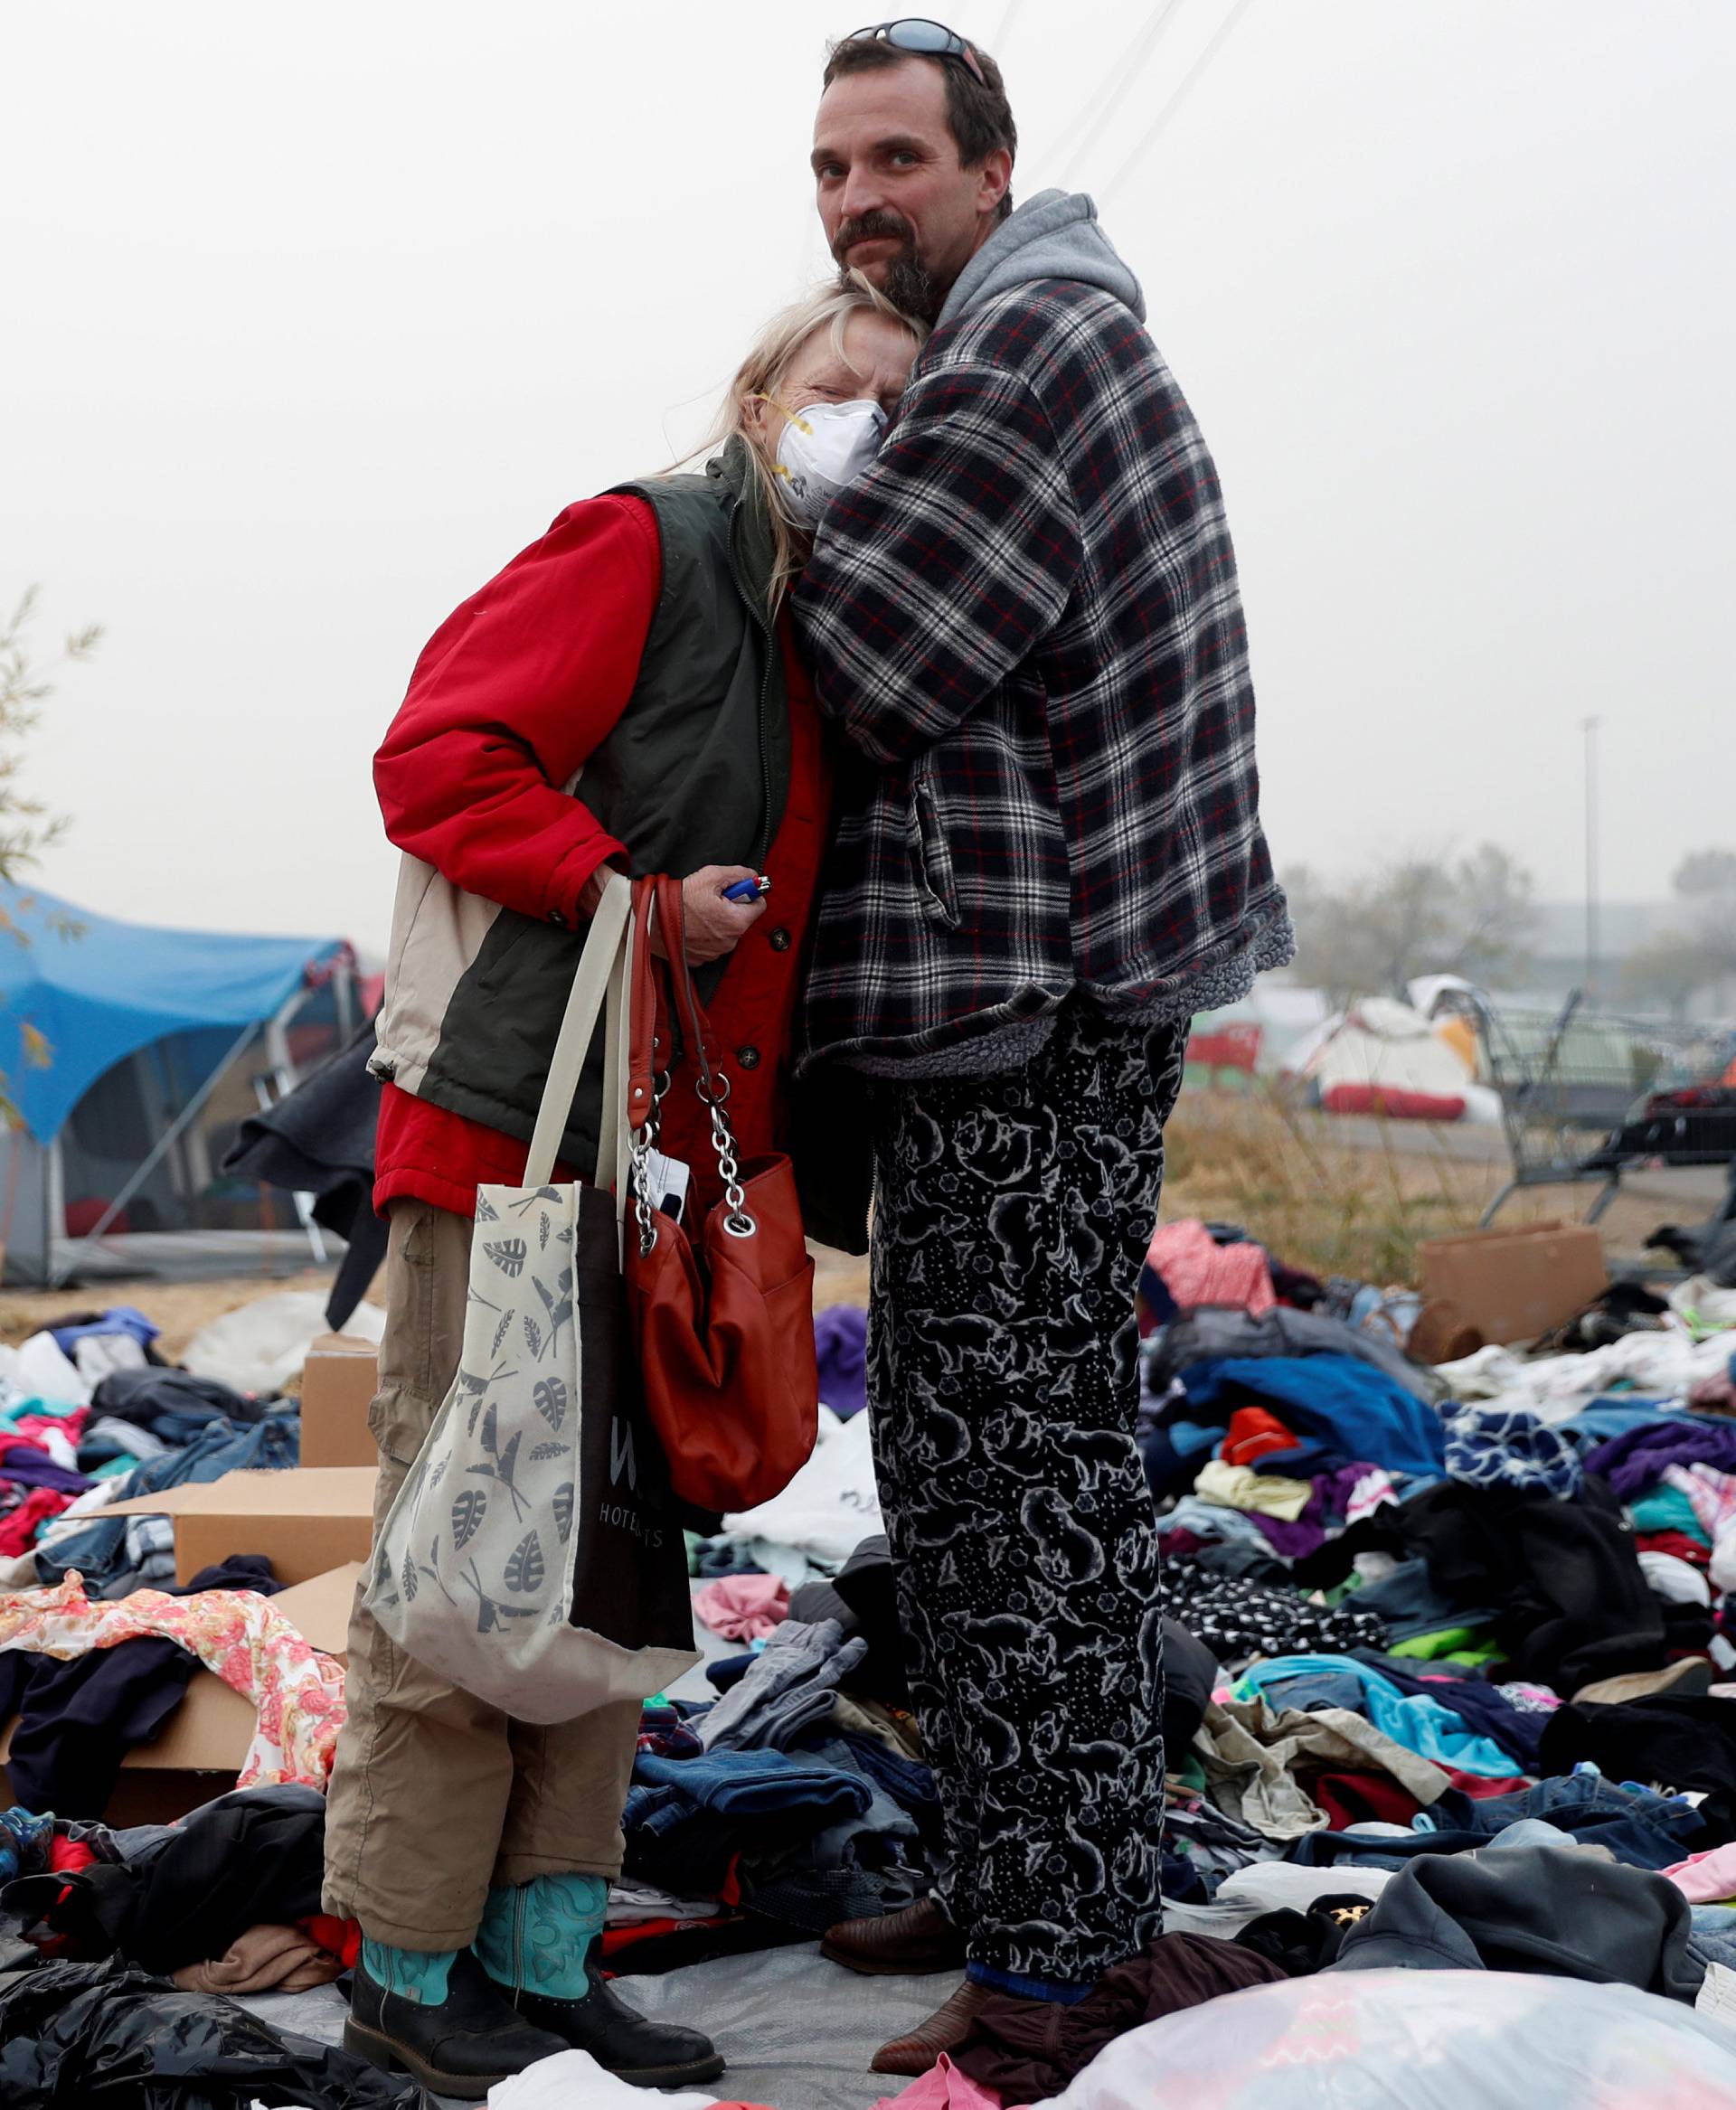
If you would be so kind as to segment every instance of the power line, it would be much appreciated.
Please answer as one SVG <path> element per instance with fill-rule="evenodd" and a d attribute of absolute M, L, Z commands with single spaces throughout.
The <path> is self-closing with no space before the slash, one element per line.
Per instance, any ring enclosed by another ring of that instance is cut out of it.
<path fill-rule="evenodd" d="M 1182 0 L 1165 0 L 1154 17 L 1138 29 L 1102 79 L 1099 81 L 1050 146 L 1051 154 L 1059 158 L 1110 104 L 1117 105 L 1134 84 Z M 1072 152 L 1058 182 L 1064 183 L 1076 166 L 1079 155 Z"/>
<path fill-rule="evenodd" d="M 993 41 L 993 54 L 998 61 L 1001 58 L 1012 29 L 1023 5 L 1023 0 L 1008 0 Z"/>
<path fill-rule="evenodd" d="M 1120 186 L 1153 146 L 1165 127 L 1203 76 L 1251 4 L 1251 0 L 1235 0 L 1222 24 L 1128 157 L 1099 194 L 1105 200 Z"/>
<path fill-rule="evenodd" d="M 1065 189 L 1097 137 L 1109 124 L 1138 81 L 1171 21 L 1178 11 L 1182 0 L 1166 0 L 1153 20 L 1140 31 L 1061 137 L 1067 142 L 1078 132 L 1080 138 L 1056 180 Z"/>

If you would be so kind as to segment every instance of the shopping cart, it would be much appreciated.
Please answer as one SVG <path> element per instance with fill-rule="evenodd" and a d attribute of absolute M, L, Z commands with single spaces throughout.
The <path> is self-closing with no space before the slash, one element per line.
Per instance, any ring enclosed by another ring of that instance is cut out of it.
<path fill-rule="evenodd" d="M 1453 991 L 1440 1005 L 1470 1018 L 1477 1038 L 1479 1079 L 1499 1095 L 1513 1175 L 1491 1201 L 1481 1220 L 1486 1229 L 1514 1193 L 1526 1188 L 1598 1183 L 1601 1188 L 1585 1220 L 1597 1222 L 1619 1190 L 1623 1172 L 1640 1165 L 1678 1167 L 1726 1164 L 1735 1154 L 1732 1116 L 1715 1106 L 1681 1107 L 1667 1119 L 1647 1118 L 1656 1096 L 1703 1086 L 1708 1101 L 1718 1100 L 1717 1083 L 1728 1071 L 1736 1038 L 1728 1028 L 1644 1020 L 1588 1010 L 1577 990 L 1555 1013 L 1497 1006 L 1479 991 Z"/>

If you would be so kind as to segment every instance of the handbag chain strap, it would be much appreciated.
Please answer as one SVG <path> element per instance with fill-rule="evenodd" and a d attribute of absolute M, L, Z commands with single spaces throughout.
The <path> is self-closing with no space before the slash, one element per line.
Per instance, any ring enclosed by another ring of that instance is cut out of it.
<path fill-rule="evenodd" d="M 726 1234 L 741 1239 L 755 1236 L 760 1226 L 746 1208 L 738 1150 L 727 1108 L 731 1085 L 728 1076 L 713 1065 L 718 1043 L 699 1000 L 685 954 L 684 909 L 680 881 L 665 877 L 641 885 L 655 885 L 656 908 L 672 992 L 672 1011 L 686 1027 L 696 1066 L 695 1093 L 709 1112 L 712 1142 L 727 1204 L 722 1221 Z M 633 1130 L 630 1145 L 641 1258 L 648 1257 L 656 1246 L 657 1211 L 649 1196 L 649 1157 L 659 1138 L 661 1102 L 670 1086 L 670 1068 L 658 1066 L 665 1044 L 654 1023 L 649 1038 L 640 1043 L 650 1050 L 650 1112 Z"/>

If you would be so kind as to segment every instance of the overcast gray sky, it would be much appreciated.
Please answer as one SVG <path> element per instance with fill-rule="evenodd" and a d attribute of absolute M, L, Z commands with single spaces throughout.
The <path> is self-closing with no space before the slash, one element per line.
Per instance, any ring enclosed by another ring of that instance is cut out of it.
<path fill-rule="evenodd" d="M 696 430 L 762 316 L 826 268 L 805 166 L 825 42 L 855 19 L 809 0 L 609 7 L 550 1 L 42 1 L 5 11 L 0 158 L 0 598 L 41 579 L 44 636 L 90 618 L 109 626 L 101 657 L 67 675 L 33 746 L 30 785 L 76 821 L 43 881 L 92 909 L 153 920 L 385 937 L 395 857 L 381 835 L 368 765 L 420 645 L 446 614 L 574 498 L 660 465 Z M 1267 824 L 1278 860 L 1345 870 L 1378 850 L 1497 839 L 1568 898 L 1580 873 L 1580 719 L 1604 717 L 1606 892 L 1660 898 L 1682 849 L 1736 839 L 1731 583 L 1736 570 L 1734 6 L 1730 0 L 1250 0 L 1163 123 L 1233 0 L 1153 5 L 1098 0 L 948 0 L 953 24 L 1002 58 L 1023 138 L 1014 186 L 1084 188 L 1146 287 L 1154 331 L 1202 419 L 1224 478 L 1252 629 Z"/>

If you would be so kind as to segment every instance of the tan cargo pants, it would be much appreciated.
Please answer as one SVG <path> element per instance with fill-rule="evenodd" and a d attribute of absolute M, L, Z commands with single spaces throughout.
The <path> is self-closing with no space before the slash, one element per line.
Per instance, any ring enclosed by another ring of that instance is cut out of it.
<path fill-rule="evenodd" d="M 400 1651 L 359 1605 L 350 1625 L 346 1724 L 339 1737 L 327 1809 L 324 1909 L 359 1921 L 366 1937 L 418 1952 L 462 1949 L 476 1936 L 490 1885 L 517 1885 L 542 1874 L 576 1872 L 612 1879 L 621 1867 L 620 1815 L 637 1749 L 638 1704 L 620 1703 L 566 1723 L 543 1728 L 517 1721 L 448 1684 Z M 392 1203 L 386 1281 L 387 1316 L 370 1420 L 382 1456 L 373 1514 L 376 1531 L 422 1444 L 459 1365 L 468 1279 L 471 1221 L 418 1201 Z"/>

